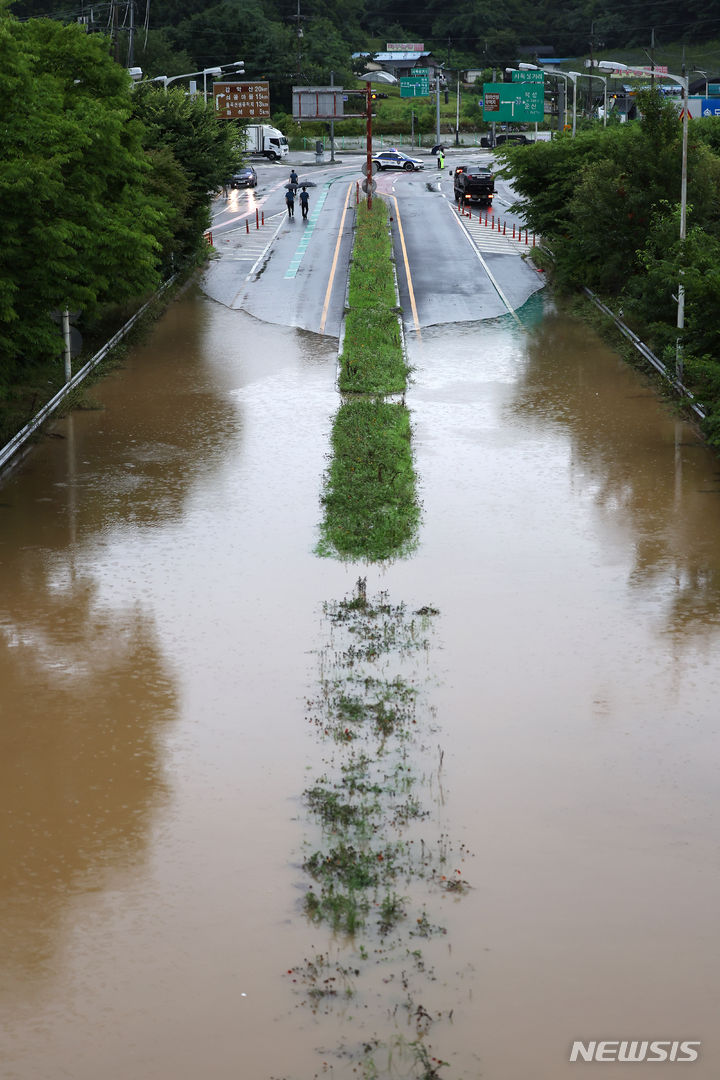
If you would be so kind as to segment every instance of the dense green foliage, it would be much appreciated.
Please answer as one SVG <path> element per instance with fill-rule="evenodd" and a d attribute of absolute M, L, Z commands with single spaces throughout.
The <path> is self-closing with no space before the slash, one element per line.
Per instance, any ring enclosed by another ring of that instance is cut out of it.
<path fill-rule="evenodd" d="M 34 371 L 44 367 L 61 353 L 62 340 L 52 315 L 68 308 L 91 320 L 102 306 L 136 299 L 155 287 L 170 268 L 197 255 L 209 220 L 210 195 L 232 171 L 239 160 L 231 129 L 221 123 L 202 101 L 152 87 L 135 95 L 126 71 L 110 58 L 107 38 L 86 34 L 82 27 L 49 20 L 16 21 L 0 9 L 0 94 L 3 100 L 2 139 L 0 146 L 0 203 L 2 207 L 2 242 L 0 246 L 0 409 L 10 396 L 23 398 L 22 383 L 27 384 L 30 407 L 36 394 Z"/>
<path fill-rule="evenodd" d="M 181 88 L 171 89 L 166 93 L 156 86 L 146 85 L 136 87 L 132 100 L 133 115 L 143 123 L 143 144 L 154 167 L 152 182 L 154 192 L 168 203 L 173 224 L 172 239 L 175 256 L 181 259 L 192 256 L 197 249 L 199 239 L 211 223 L 209 192 L 217 191 L 239 165 L 241 158 L 233 127 L 216 119 L 211 105 L 206 105 L 200 96 L 191 97 Z"/>
<path fill-rule="evenodd" d="M 720 185 L 719 120 L 690 121 L 687 167 L 688 238 L 680 241 L 679 208 L 681 191 L 682 129 L 675 107 L 650 92 L 639 96 L 642 121 L 564 136 L 552 142 L 505 150 L 503 155 L 520 197 L 519 205 L 531 229 L 541 235 L 554 254 L 554 279 L 562 289 L 589 286 L 622 307 L 625 319 L 660 355 L 673 356 L 677 337 L 677 290 L 680 279 L 685 283 L 685 328 L 682 335 L 686 379 L 709 411 L 707 434 L 717 443 L 720 381 L 720 206 L 716 195 Z"/>
<path fill-rule="evenodd" d="M 0 198 L 3 208 L 3 237 L 0 252 L 0 354 L 12 372 L 17 364 L 57 348 L 58 334 L 50 316 L 53 309 L 86 309 L 108 298 L 121 299 L 147 290 L 157 281 L 158 231 L 162 214 L 145 189 L 149 166 L 142 148 L 142 128 L 132 122 L 127 74 L 109 59 L 103 40 L 85 35 L 81 29 L 42 19 L 22 24 L 0 17 L 0 91 L 3 101 L 3 138 L 0 153 Z"/>

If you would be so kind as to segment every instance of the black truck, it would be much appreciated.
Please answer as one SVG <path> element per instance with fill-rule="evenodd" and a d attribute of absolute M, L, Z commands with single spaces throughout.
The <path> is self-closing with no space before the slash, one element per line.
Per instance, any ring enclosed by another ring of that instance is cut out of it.
<path fill-rule="evenodd" d="M 495 191 L 494 175 L 489 169 L 481 166 L 458 166 L 454 172 L 454 192 L 455 200 L 460 203 L 477 202 L 485 206 L 491 206 Z"/>

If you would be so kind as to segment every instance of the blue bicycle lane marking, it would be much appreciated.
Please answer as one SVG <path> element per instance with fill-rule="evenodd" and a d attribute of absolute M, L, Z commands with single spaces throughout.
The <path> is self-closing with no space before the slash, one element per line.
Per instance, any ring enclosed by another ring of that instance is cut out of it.
<path fill-rule="evenodd" d="M 297 273 L 309 243 L 316 224 L 331 185 L 333 181 L 327 181 L 320 192 L 314 207 L 308 218 L 306 227 L 303 236 L 284 276 L 287 279 L 295 277 Z M 299 200 L 296 199 L 296 205 Z"/>

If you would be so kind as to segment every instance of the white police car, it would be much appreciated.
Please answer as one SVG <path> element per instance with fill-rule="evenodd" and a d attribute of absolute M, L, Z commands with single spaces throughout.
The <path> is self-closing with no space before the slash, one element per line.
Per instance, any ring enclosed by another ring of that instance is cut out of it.
<path fill-rule="evenodd" d="M 420 170 L 424 168 L 424 162 L 394 149 L 390 149 L 376 154 L 372 156 L 373 171 L 385 169 L 400 169 L 408 172 Z"/>

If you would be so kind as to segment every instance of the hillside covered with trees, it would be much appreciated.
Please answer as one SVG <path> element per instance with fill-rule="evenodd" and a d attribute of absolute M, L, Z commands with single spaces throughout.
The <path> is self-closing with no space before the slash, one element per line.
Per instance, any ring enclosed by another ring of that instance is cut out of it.
<path fill-rule="evenodd" d="M 145 0 L 132 6 L 133 40 L 132 63 L 141 66 L 148 76 L 176 74 L 244 59 L 249 77 L 269 79 L 275 107 L 289 108 L 289 88 L 293 82 L 325 83 L 331 70 L 340 84 L 352 76 L 352 53 L 384 49 L 387 41 L 420 41 L 449 67 L 501 68 L 535 56 L 583 57 L 605 49 L 652 48 L 661 64 L 664 47 L 680 41 L 695 49 L 720 36 L 720 0 L 689 0 L 682 6 L 662 0 L 607 0 L 601 8 L 576 0 L 558 6 L 547 1 L 508 0 L 501 5 L 485 0 L 460 0 L 450 7 L 441 0 L 427 0 L 421 5 L 404 0 L 266 0 Z M 101 0 L 91 5 L 85 0 L 14 0 L 10 9 L 18 19 L 50 15 L 70 21 L 83 18 L 91 29 L 115 34 L 117 60 L 128 62 L 130 0 Z"/>

